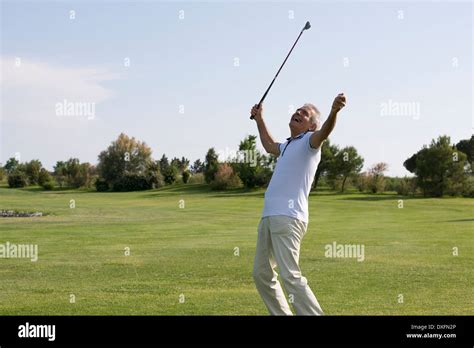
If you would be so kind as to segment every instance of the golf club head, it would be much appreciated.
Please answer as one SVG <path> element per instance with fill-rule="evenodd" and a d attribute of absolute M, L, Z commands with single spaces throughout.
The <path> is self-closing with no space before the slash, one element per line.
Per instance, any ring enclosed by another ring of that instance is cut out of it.
<path fill-rule="evenodd" d="M 308 20 L 305 25 L 303 30 L 307 30 L 311 28 L 310 22 Z"/>

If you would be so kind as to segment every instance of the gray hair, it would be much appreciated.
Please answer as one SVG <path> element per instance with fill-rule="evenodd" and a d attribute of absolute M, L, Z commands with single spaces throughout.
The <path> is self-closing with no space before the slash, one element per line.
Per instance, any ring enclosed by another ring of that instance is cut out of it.
<path fill-rule="evenodd" d="M 312 114 L 310 117 L 310 121 L 314 124 L 316 124 L 316 130 L 319 130 L 321 127 L 320 113 L 316 106 L 310 103 L 307 103 L 303 105 L 305 107 L 310 110 L 311 110 Z"/>

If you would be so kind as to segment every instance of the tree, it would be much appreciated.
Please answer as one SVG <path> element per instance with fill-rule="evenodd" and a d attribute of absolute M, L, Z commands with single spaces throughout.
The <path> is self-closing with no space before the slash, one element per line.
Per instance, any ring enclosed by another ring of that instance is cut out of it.
<path fill-rule="evenodd" d="M 27 175 L 28 179 L 30 185 L 33 185 L 38 184 L 38 179 L 40 171 L 42 167 L 42 163 L 38 160 L 32 160 L 29 162 L 25 163 L 25 174 Z"/>
<path fill-rule="evenodd" d="M 189 171 L 187 170 L 185 170 L 182 174 L 183 183 L 186 184 L 188 181 L 191 175 Z"/>
<path fill-rule="evenodd" d="M 70 158 L 69 160 L 65 162 L 66 182 L 69 187 L 78 188 L 81 186 L 81 182 L 80 178 L 81 170 L 80 160 L 76 158 Z"/>
<path fill-rule="evenodd" d="M 151 155 L 152 152 L 150 147 L 145 143 L 129 137 L 122 132 L 114 142 L 105 150 L 101 152 L 99 156 L 99 162 L 97 168 L 100 178 L 105 179 L 109 186 L 113 187 L 115 182 L 119 181 L 128 174 L 139 175 L 143 175 L 146 171 L 149 164 L 152 160 Z"/>
<path fill-rule="evenodd" d="M 416 167 L 417 153 L 415 153 L 403 163 L 404 167 L 409 171 L 413 173 L 415 172 Z"/>
<path fill-rule="evenodd" d="M 42 186 L 47 182 L 52 182 L 53 180 L 52 176 L 50 174 L 45 168 L 41 168 L 40 172 L 38 176 L 38 183 L 41 187 Z"/>
<path fill-rule="evenodd" d="M 179 158 L 174 157 L 171 161 L 170 164 L 171 166 L 175 166 L 177 169 L 179 173 L 179 169 L 181 164 Z"/>
<path fill-rule="evenodd" d="M 60 187 L 61 188 L 63 187 L 66 181 L 68 175 L 67 170 L 66 163 L 62 161 L 57 161 L 55 166 L 53 168 L 53 174 L 56 180 Z"/>
<path fill-rule="evenodd" d="M 440 136 L 437 140 L 433 139 L 429 146 L 423 146 L 423 148 L 404 162 L 405 168 L 416 175 L 417 179 L 416 182 L 418 186 L 422 191 L 424 196 L 443 196 L 447 191 L 451 194 L 461 193 L 464 189 L 467 177 L 470 171 L 470 166 L 467 166 L 467 155 L 463 152 L 457 151 L 455 147 L 450 144 L 450 137 L 446 136 Z"/>
<path fill-rule="evenodd" d="M 383 162 L 381 162 L 372 166 L 369 170 L 369 187 L 372 193 L 382 192 L 383 191 L 385 186 L 384 177 L 384 172 L 388 170 L 388 164 Z"/>
<path fill-rule="evenodd" d="M 170 164 L 168 159 L 164 153 L 159 161 L 159 163 L 160 169 L 162 173 L 166 171 L 168 168 Z"/>
<path fill-rule="evenodd" d="M 261 154 L 256 147 L 256 141 L 257 137 L 253 135 L 249 135 L 240 142 L 239 146 L 240 158 L 236 159 L 233 166 L 235 171 L 238 175 L 245 187 L 248 188 L 261 187 L 267 185 L 270 180 L 272 173 L 272 166 L 274 165 L 274 161 L 267 156 Z"/>
<path fill-rule="evenodd" d="M 198 159 L 194 161 L 193 165 L 191 165 L 191 171 L 193 174 L 202 173 L 204 172 L 204 164 L 199 160 L 201 159 Z"/>
<path fill-rule="evenodd" d="M 7 173 L 8 174 L 16 170 L 19 164 L 20 164 L 18 160 L 16 158 L 12 157 L 8 159 L 4 167 L 4 168 Z"/>
<path fill-rule="evenodd" d="M 1 181 L 3 180 L 5 175 L 5 171 L 3 167 L 1 165 L 0 167 L 0 181 Z"/>
<path fill-rule="evenodd" d="M 163 179 L 166 184 L 172 184 L 177 180 L 179 171 L 178 169 L 179 163 L 179 159 L 175 158 L 172 159 L 171 164 L 165 154 L 163 154 L 163 155 L 159 162 L 159 165 L 162 176 L 163 174 Z"/>
<path fill-rule="evenodd" d="M 331 145 L 329 139 L 325 140 L 321 147 L 321 159 L 317 169 L 313 183 L 313 189 L 316 189 L 319 182 L 321 176 L 327 175 L 329 169 L 333 161 L 335 156 L 339 149 L 337 145 Z"/>
<path fill-rule="evenodd" d="M 71 158 L 66 161 L 58 161 L 54 167 L 54 176 L 57 182 L 61 188 L 65 186 L 75 188 L 86 187 L 90 187 L 92 183 L 92 176 L 95 170 L 94 166 L 87 162 L 83 163 L 80 163 L 80 160 L 76 158 Z"/>
<path fill-rule="evenodd" d="M 164 179 L 164 182 L 167 184 L 172 184 L 177 180 L 178 176 L 178 168 L 175 162 L 174 164 L 171 164 L 164 170 L 162 174 Z"/>
<path fill-rule="evenodd" d="M 50 174 L 45 168 L 41 168 L 40 172 L 38 176 L 38 183 L 43 189 L 48 190 L 52 190 L 54 187 L 54 182 L 53 178 Z"/>
<path fill-rule="evenodd" d="M 353 146 L 349 146 L 342 149 L 336 154 L 328 169 L 328 178 L 332 185 L 334 189 L 338 181 L 341 181 L 341 192 L 344 192 L 346 182 L 348 178 L 357 176 L 363 166 L 364 161 L 357 151 Z"/>
<path fill-rule="evenodd" d="M 474 156 L 474 135 L 469 139 L 467 139 L 459 141 L 456 145 L 456 149 L 466 154 L 467 155 L 467 159 L 470 164 L 472 169 L 472 165 Z"/>
<path fill-rule="evenodd" d="M 173 166 L 176 167 L 178 175 L 180 175 L 183 177 L 183 181 L 184 183 L 184 179 L 183 174 L 188 170 L 189 164 L 190 161 L 184 157 L 181 158 L 181 159 L 174 157 L 171 161 L 170 166 L 173 167 Z M 189 175 L 186 179 L 186 180 L 189 179 Z"/>
<path fill-rule="evenodd" d="M 177 159 L 177 162 L 176 162 L 178 169 L 179 173 L 182 174 L 187 170 L 188 170 L 190 162 L 189 159 L 188 159 L 183 156 L 181 159 Z"/>
<path fill-rule="evenodd" d="M 210 148 L 206 154 L 205 158 L 204 171 L 204 175 L 206 183 L 210 184 L 214 178 L 215 173 L 217 172 L 219 163 L 218 162 L 218 156 L 216 153 L 214 148 Z"/>
<path fill-rule="evenodd" d="M 150 183 L 152 186 L 152 188 L 158 188 L 164 186 L 165 182 L 162 174 L 160 168 L 160 162 L 158 161 L 153 161 L 148 164 L 146 175 L 149 179 Z"/>
<path fill-rule="evenodd" d="M 79 163 L 79 159 L 75 159 L 78 161 L 70 165 L 75 166 L 71 169 L 71 173 L 68 177 L 68 182 L 70 186 L 75 188 L 84 187 L 90 187 L 92 182 L 91 178 L 94 168 L 91 164 L 87 162 L 83 163 Z"/>

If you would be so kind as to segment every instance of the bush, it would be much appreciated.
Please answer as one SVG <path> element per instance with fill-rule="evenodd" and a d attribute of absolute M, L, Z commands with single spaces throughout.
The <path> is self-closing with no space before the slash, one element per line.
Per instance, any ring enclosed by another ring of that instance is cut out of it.
<path fill-rule="evenodd" d="M 385 180 L 384 176 L 376 176 L 372 175 L 369 187 L 371 192 L 374 193 L 379 193 L 384 191 L 385 189 Z"/>
<path fill-rule="evenodd" d="M 109 186 L 106 180 L 102 178 L 98 178 L 95 182 L 95 186 L 97 191 L 100 192 L 105 192 L 109 190 Z"/>
<path fill-rule="evenodd" d="M 216 173 L 213 180 L 210 184 L 211 188 L 215 190 L 223 190 L 235 188 L 242 186 L 242 182 L 238 176 L 234 172 L 232 168 L 229 164 L 225 163 L 224 164 L 220 164 Z"/>
<path fill-rule="evenodd" d="M 206 183 L 210 184 L 214 179 L 216 173 L 217 173 L 219 166 L 218 160 L 218 156 L 214 148 L 210 148 L 206 154 L 205 158 L 204 167 L 204 176 Z"/>
<path fill-rule="evenodd" d="M 463 177 L 455 179 L 451 178 L 447 178 L 447 183 L 445 193 L 446 195 L 455 196 L 461 196 L 466 190 L 468 185 L 467 180 Z"/>
<path fill-rule="evenodd" d="M 116 181 L 114 183 L 112 187 L 113 191 L 119 191 L 123 192 L 130 191 L 136 191 L 152 189 L 153 188 L 153 184 L 149 178 L 144 175 L 138 174 L 126 174 Z"/>
<path fill-rule="evenodd" d="M 33 185 L 38 184 L 39 184 L 39 175 L 42 168 L 42 163 L 38 160 L 32 160 L 29 162 L 25 163 L 25 173 L 27 176 L 29 184 Z"/>
<path fill-rule="evenodd" d="M 405 177 L 401 179 L 395 184 L 395 191 L 396 191 L 398 195 L 406 195 L 413 194 L 413 196 L 416 192 L 416 180 L 413 178 L 409 178 Z"/>
<path fill-rule="evenodd" d="M 398 182 L 402 179 L 395 177 L 385 177 L 385 192 L 396 192 L 396 187 L 398 186 Z"/>
<path fill-rule="evenodd" d="M 53 180 L 51 180 L 49 181 L 43 182 L 41 185 L 42 188 L 46 190 L 52 190 L 54 188 L 54 184 Z"/>
<path fill-rule="evenodd" d="M 177 181 L 178 175 L 178 169 L 176 166 L 172 165 L 171 165 L 164 169 L 162 173 L 164 181 L 167 184 L 172 184 Z"/>
<path fill-rule="evenodd" d="M 466 179 L 466 184 L 462 193 L 463 196 L 466 197 L 474 198 L 474 176 L 472 175 L 471 174 L 467 180 Z"/>
<path fill-rule="evenodd" d="M 48 182 L 53 182 L 53 179 L 49 172 L 44 168 L 41 168 L 41 169 L 38 175 L 38 184 L 44 188 L 44 186 L 43 185 Z"/>
<path fill-rule="evenodd" d="M 198 173 L 191 175 L 188 181 L 189 184 L 204 184 L 205 182 L 205 178 L 203 173 Z"/>
<path fill-rule="evenodd" d="M 371 179 L 368 173 L 364 172 L 360 174 L 359 174 L 356 181 L 356 185 L 357 189 L 361 192 L 367 192 L 369 189 Z"/>
<path fill-rule="evenodd" d="M 10 188 L 19 188 L 24 187 L 28 185 L 27 177 L 25 173 L 20 171 L 15 171 L 8 175 L 8 184 Z"/>
<path fill-rule="evenodd" d="M 187 170 L 183 172 L 182 175 L 182 179 L 184 184 L 185 184 L 189 181 L 190 175 L 189 170 L 188 172 Z"/>
<path fill-rule="evenodd" d="M 335 191 L 344 192 L 349 189 L 350 189 L 354 186 L 354 182 L 356 182 L 357 178 L 358 177 L 353 177 L 349 176 L 351 177 L 347 177 L 345 183 L 343 177 L 335 177 L 337 178 L 332 177 L 328 178 L 327 181 L 330 188 Z M 344 185 L 344 191 L 342 190 Z"/>
<path fill-rule="evenodd" d="M 151 183 L 152 188 L 158 188 L 164 186 L 165 184 L 163 176 L 159 170 L 158 171 L 152 172 L 149 173 L 147 177 L 149 182 Z"/>
<path fill-rule="evenodd" d="M 0 181 L 3 181 L 5 175 L 5 171 L 3 167 L 0 167 Z"/>

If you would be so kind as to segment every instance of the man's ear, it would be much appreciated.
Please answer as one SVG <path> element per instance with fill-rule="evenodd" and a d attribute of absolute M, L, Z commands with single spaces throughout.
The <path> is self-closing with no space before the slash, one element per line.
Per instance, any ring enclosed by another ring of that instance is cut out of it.
<path fill-rule="evenodd" d="M 308 131 L 315 131 L 317 126 L 316 124 L 312 124 L 310 128 L 309 127 Z"/>

